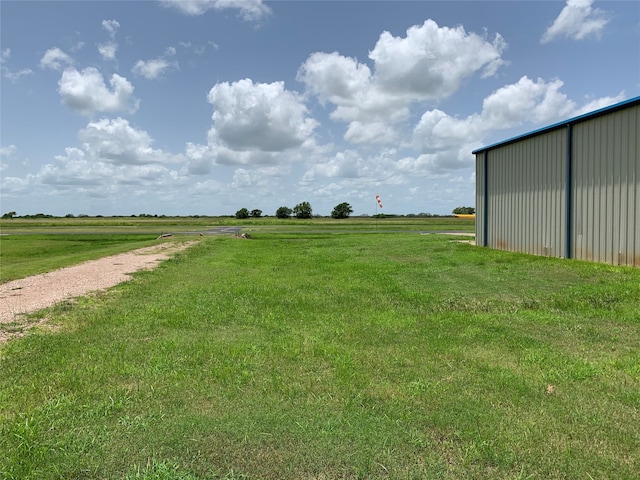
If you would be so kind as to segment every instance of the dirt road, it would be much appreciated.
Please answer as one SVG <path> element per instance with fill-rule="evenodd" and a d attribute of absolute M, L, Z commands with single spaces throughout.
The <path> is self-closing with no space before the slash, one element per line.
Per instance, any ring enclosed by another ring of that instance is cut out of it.
<path fill-rule="evenodd" d="M 23 314 L 33 312 L 53 305 L 59 302 L 82 296 L 91 292 L 104 290 L 130 279 L 132 273 L 142 270 L 150 270 L 179 251 L 186 249 L 197 242 L 178 243 L 174 242 L 166 242 L 161 244 L 107 257 L 60 269 L 50 272 L 0 284 L 0 342 L 21 334 L 23 329 L 17 329 L 18 333 L 11 333 L 2 328 L 2 324 L 22 322 Z"/>

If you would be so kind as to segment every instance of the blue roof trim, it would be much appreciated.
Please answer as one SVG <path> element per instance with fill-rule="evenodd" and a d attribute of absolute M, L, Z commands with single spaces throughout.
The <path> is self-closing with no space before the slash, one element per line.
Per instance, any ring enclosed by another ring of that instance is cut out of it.
<path fill-rule="evenodd" d="M 640 96 L 638 96 L 613 105 L 609 106 L 584 114 L 560 122 L 523 134 L 477 149 L 472 152 L 474 155 L 491 149 L 544 133 L 556 129 L 570 125 L 605 114 L 633 106 L 640 103 Z"/>

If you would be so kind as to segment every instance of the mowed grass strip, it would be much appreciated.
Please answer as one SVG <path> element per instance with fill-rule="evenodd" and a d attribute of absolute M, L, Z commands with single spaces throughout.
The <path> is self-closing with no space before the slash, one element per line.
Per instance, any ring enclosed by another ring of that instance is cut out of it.
<path fill-rule="evenodd" d="M 237 478 L 260 479 L 381 478 L 602 478 L 637 479 L 640 445 L 640 270 L 495 251 L 450 241 L 451 237 L 408 234 L 291 235 L 257 234 L 251 239 L 211 238 L 101 297 L 51 309 L 50 316 L 60 327 L 56 332 L 40 332 L 5 344 L 0 352 L 0 478 Z"/>
<path fill-rule="evenodd" d="M 44 234 L 6 235 L 0 236 L 0 283 L 41 273 L 45 273 L 52 270 L 119 253 L 157 244 L 157 235 L 141 234 L 112 234 Z"/>

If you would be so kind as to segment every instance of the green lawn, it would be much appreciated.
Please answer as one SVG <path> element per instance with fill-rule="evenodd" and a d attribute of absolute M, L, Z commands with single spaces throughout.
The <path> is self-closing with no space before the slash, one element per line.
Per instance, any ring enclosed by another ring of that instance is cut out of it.
<path fill-rule="evenodd" d="M 248 241 L 225 236 L 212 238 L 107 293 L 50 309 L 54 331 L 43 330 L 0 346 L 0 478 L 285 479 L 383 478 L 396 479 L 500 479 L 585 478 L 636 479 L 640 462 L 640 270 L 494 251 L 451 241 L 453 237 L 410 233 L 328 234 L 278 234 L 257 232 Z"/>
<path fill-rule="evenodd" d="M 187 231 L 204 231 L 216 226 L 237 227 L 270 232 L 295 231 L 308 232 L 311 227 L 325 231 L 377 231 L 465 230 L 473 233 L 475 226 L 475 219 L 450 217 L 353 217 L 346 219 L 333 219 L 326 217 L 314 217 L 310 219 L 279 219 L 273 216 L 238 220 L 233 217 L 96 217 L 28 219 L 22 218 L 0 219 L 0 233 L 40 233 L 44 234 L 59 233 L 118 233 L 122 234 L 141 233 L 157 234 L 161 233 Z"/>
<path fill-rule="evenodd" d="M 8 235 L 0 237 L 0 283 L 31 275 L 48 272 L 55 269 L 106 256 L 134 249 L 157 244 L 158 235 L 140 234 L 42 234 Z"/>

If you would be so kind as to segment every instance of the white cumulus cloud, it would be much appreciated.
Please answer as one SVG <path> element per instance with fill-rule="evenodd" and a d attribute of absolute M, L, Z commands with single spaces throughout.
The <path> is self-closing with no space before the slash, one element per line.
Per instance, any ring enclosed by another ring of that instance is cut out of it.
<path fill-rule="evenodd" d="M 17 152 L 17 148 L 15 145 L 11 144 L 10 145 L 2 147 L 0 147 L 0 158 L 10 157 L 15 154 L 16 150 Z"/>
<path fill-rule="evenodd" d="M 357 151 L 351 150 L 335 153 L 334 157 L 322 162 L 317 162 L 308 169 L 303 178 L 303 182 L 311 182 L 318 178 L 356 178 L 361 177 L 366 169 L 367 165 L 365 161 Z"/>
<path fill-rule="evenodd" d="M 0 51 L 0 62 L 2 74 L 5 78 L 7 78 L 13 83 L 17 82 L 20 78 L 20 77 L 32 74 L 34 72 L 28 68 L 21 69 L 17 71 L 12 71 L 4 64 L 8 62 L 10 57 L 11 53 L 10 47 Z"/>
<path fill-rule="evenodd" d="M 97 197 L 106 197 L 112 195 L 126 195 L 131 196 L 135 190 L 153 187 L 154 192 L 163 187 L 176 188 L 186 183 L 186 178 L 182 171 L 184 155 L 174 154 L 153 148 L 153 140 L 147 131 L 132 126 L 126 119 L 118 118 L 112 119 L 103 119 L 90 123 L 78 133 L 80 145 L 76 147 L 67 147 L 63 154 L 54 156 L 54 162 L 43 165 L 31 181 L 35 184 L 55 185 L 58 190 L 67 189 Z"/>
<path fill-rule="evenodd" d="M 102 25 L 103 29 L 107 31 L 110 37 L 110 40 L 104 43 L 97 45 L 98 50 L 103 59 L 112 61 L 116 59 L 116 53 L 118 48 L 118 44 L 115 40 L 115 35 L 117 31 L 120 26 L 119 22 L 115 20 L 103 20 Z"/>
<path fill-rule="evenodd" d="M 210 143 L 203 145 L 189 143 L 186 148 L 187 166 L 189 172 L 198 175 L 209 174 L 213 165 L 219 165 L 236 166 L 240 165 L 249 166 L 264 166 L 273 165 L 284 162 L 285 156 L 276 152 L 267 152 L 258 150 L 240 151 L 229 148 L 217 142 L 217 139 L 210 139 Z"/>
<path fill-rule="evenodd" d="M 29 175 L 24 178 L 14 177 L 2 175 L 0 178 L 0 196 L 5 196 L 18 195 L 33 191 L 32 185 L 33 176 Z"/>
<path fill-rule="evenodd" d="M 363 156 L 362 152 L 350 149 L 337 152 L 330 158 L 318 158 L 311 164 L 302 178 L 301 183 L 311 185 L 318 180 L 330 178 L 339 182 L 333 184 L 343 191 L 353 188 L 353 179 L 358 178 L 361 185 L 394 184 L 400 184 L 407 180 L 399 176 L 397 159 L 398 150 L 394 148 L 380 148 L 374 156 Z"/>
<path fill-rule="evenodd" d="M 114 119 L 102 119 L 90 123 L 77 134 L 82 144 L 82 150 L 90 157 L 101 161 L 118 165 L 139 165 L 179 161 L 179 157 L 166 153 L 161 150 L 152 148 L 153 139 L 146 131 L 135 128 L 125 119 L 119 117 Z"/>
<path fill-rule="evenodd" d="M 113 173 L 113 169 L 103 162 L 98 162 L 87 159 L 84 151 L 78 148 L 68 146 L 65 150 L 65 155 L 55 155 L 56 163 L 43 165 L 37 175 L 42 183 L 55 185 L 80 186 L 98 186 L 112 177 Z"/>
<path fill-rule="evenodd" d="M 488 126 L 498 129 L 509 128 L 527 122 L 542 124 L 552 122 L 572 115 L 575 111 L 576 107 L 574 102 L 568 98 L 566 94 L 559 92 L 564 83 L 557 79 L 546 83 L 542 78 L 534 81 L 523 75 L 516 84 L 507 85 L 497 90 L 483 100 L 483 106 L 482 121 Z"/>
<path fill-rule="evenodd" d="M 56 70 L 60 70 L 69 66 L 73 65 L 73 61 L 71 57 L 63 51 L 57 47 L 53 47 L 55 48 L 48 49 L 43 56 L 40 61 L 40 67 L 44 69 L 45 68 Z"/>
<path fill-rule="evenodd" d="M 144 78 L 151 79 L 156 79 L 162 76 L 166 70 L 172 67 L 177 67 L 177 63 L 172 63 L 162 58 L 157 58 L 144 61 L 139 59 L 132 68 L 132 72 L 137 75 L 143 76 Z"/>
<path fill-rule="evenodd" d="M 120 26 L 119 22 L 116 20 L 103 20 L 102 22 L 102 26 L 110 35 L 112 37 L 114 36 Z"/>
<path fill-rule="evenodd" d="M 371 88 L 372 76 L 369 67 L 352 58 L 343 56 L 336 52 L 330 53 L 317 52 L 310 55 L 298 72 L 297 78 L 305 84 L 310 93 L 318 96 L 322 103 L 328 101 L 337 105 L 354 104 Z"/>
<path fill-rule="evenodd" d="M 299 69 L 297 79 L 304 83 L 308 92 L 316 96 L 321 103 L 329 102 L 335 106 L 331 118 L 349 123 L 344 138 L 352 143 L 392 143 L 399 139 L 398 124 L 408 119 L 411 103 L 443 99 L 450 96 L 459 89 L 463 81 L 476 74 L 484 77 L 493 75 L 504 62 L 501 56 L 507 45 L 498 33 L 491 41 L 486 34 L 467 33 L 462 27 L 451 28 L 441 27 L 431 19 L 420 25 L 413 26 L 406 31 L 406 37 L 395 37 L 386 31 L 381 34 L 369 57 L 373 62 L 373 68 L 352 58 L 343 56 L 336 52 L 330 53 L 317 52 L 310 55 Z"/>
<path fill-rule="evenodd" d="M 114 73 L 109 81 L 111 88 L 106 87 L 103 76 L 96 68 L 89 67 L 79 71 L 73 68 L 66 69 L 58 83 L 58 90 L 65 104 L 78 113 L 85 115 L 91 115 L 97 112 L 125 112 L 134 113 L 138 108 L 140 102 L 133 97 L 134 87 L 126 78 Z"/>
<path fill-rule="evenodd" d="M 17 82 L 20 78 L 24 76 L 30 75 L 34 72 L 28 68 L 21 69 L 16 71 L 12 71 L 6 68 L 3 68 L 3 75 L 7 78 L 13 83 Z"/>
<path fill-rule="evenodd" d="M 270 8 L 264 4 L 262 0 L 161 0 L 164 5 L 173 7 L 185 14 L 190 15 L 201 15 L 211 9 L 216 10 L 237 9 L 242 17 L 245 21 L 256 22 L 262 20 L 271 13 Z"/>
<path fill-rule="evenodd" d="M 116 54 L 118 46 L 116 42 L 106 42 L 108 43 L 98 44 L 97 47 L 100 54 L 104 60 L 116 60 Z"/>
<path fill-rule="evenodd" d="M 533 80 L 524 75 L 515 83 L 503 86 L 490 94 L 484 99 L 481 111 L 462 118 L 453 117 L 438 109 L 429 110 L 424 113 L 413 131 L 413 145 L 421 154 L 415 158 L 406 158 L 401 162 L 404 169 L 418 175 L 420 171 L 435 173 L 473 166 L 472 150 L 482 146 L 485 136 L 496 131 L 509 129 L 526 125 L 532 128 L 542 127 L 564 119 L 621 101 L 624 93 L 616 97 L 606 97 L 594 100 L 580 107 L 565 94 L 560 91 L 564 83 L 559 80 L 546 81 L 542 79 Z"/>
<path fill-rule="evenodd" d="M 599 109 L 604 108 L 623 101 L 626 99 L 626 95 L 624 91 L 621 91 L 618 95 L 614 96 L 608 96 L 597 98 L 587 102 L 586 104 L 578 108 L 574 115 L 580 115 L 592 112 Z"/>
<path fill-rule="evenodd" d="M 94 158 L 81 149 L 73 147 L 65 148 L 65 154 L 55 156 L 55 162 L 42 166 L 36 176 L 36 181 L 43 184 L 54 185 L 58 188 L 70 188 L 77 192 L 81 191 L 95 197 L 106 197 L 112 195 L 126 195 L 129 199 L 135 190 L 142 187 L 152 187 L 154 192 L 166 186 L 174 187 L 184 184 L 184 179 L 180 172 L 159 164 L 127 165 L 120 165 Z"/>
<path fill-rule="evenodd" d="M 344 135 L 345 140 L 353 143 L 384 144 L 391 144 L 400 136 L 399 132 L 391 125 L 383 121 L 358 121 L 356 120 L 349 123 L 348 127 Z"/>
<path fill-rule="evenodd" d="M 11 144 L 7 146 L 0 147 L 0 173 L 8 168 L 8 164 L 4 161 L 12 159 L 15 154 L 17 150 L 17 146 Z"/>
<path fill-rule="evenodd" d="M 297 79 L 305 84 L 308 92 L 317 96 L 321 104 L 328 102 L 336 106 L 335 110 L 330 114 L 333 119 L 349 122 L 366 122 L 385 120 L 395 120 L 406 118 L 409 112 L 406 103 L 378 86 L 368 66 L 352 58 L 343 56 L 335 52 L 329 53 L 316 52 L 309 56 L 297 73 Z"/>
<path fill-rule="evenodd" d="M 492 76 L 504 62 L 501 56 L 506 47 L 506 43 L 498 33 L 492 41 L 475 33 L 467 33 L 461 25 L 454 28 L 440 27 L 435 21 L 428 19 L 421 25 L 412 26 L 406 32 L 406 37 L 394 37 L 388 32 L 383 32 L 369 56 L 375 63 L 375 71 L 376 81 L 388 92 L 417 99 L 438 99 L 447 97 L 457 91 L 462 81 L 480 70 L 483 76 Z"/>
<path fill-rule="evenodd" d="M 254 83 L 250 78 L 231 83 L 226 82 L 217 84 L 208 93 L 208 101 L 215 107 L 212 117 L 214 124 L 209 133 L 209 143 L 219 144 L 235 152 L 255 151 L 266 152 L 280 152 L 303 145 L 309 139 L 318 123 L 307 115 L 307 109 L 301 96 L 295 92 L 285 90 L 283 82 L 266 83 Z"/>
<path fill-rule="evenodd" d="M 552 24 L 545 32 L 541 39 L 541 43 L 548 43 L 560 37 L 564 37 L 576 40 L 582 40 L 588 37 L 593 36 L 597 37 L 601 34 L 609 20 L 607 13 L 599 9 L 592 7 L 593 0 L 567 0 L 566 5 Z"/>

